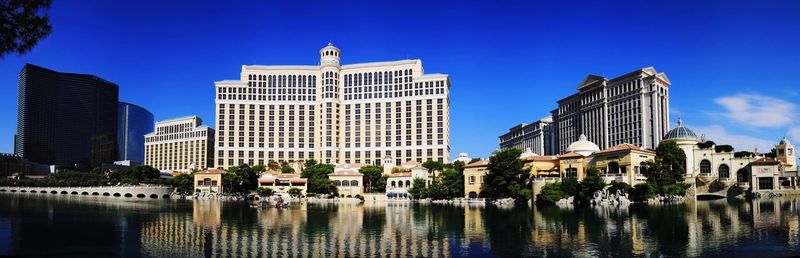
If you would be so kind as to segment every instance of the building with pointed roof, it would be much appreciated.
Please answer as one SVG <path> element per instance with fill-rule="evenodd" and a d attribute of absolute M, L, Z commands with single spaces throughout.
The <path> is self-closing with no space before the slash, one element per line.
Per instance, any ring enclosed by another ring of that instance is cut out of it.
<path fill-rule="evenodd" d="M 600 149 L 605 149 L 620 144 L 627 143 L 652 149 L 656 147 L 669 127 L 669 90 L 671 83 L 665 74 L 657 71 L 652 67 L 646 67 L 612 79 L 597 75 L 589 75 L 577 86 L 578 92 L 558 101 L 558 108 L 552 111 L 555 152 L 560 153 L 568 152 L 567 147 L 578 139 L 579 135 L 586 135 L 587 139 L 597 144 Z"/>

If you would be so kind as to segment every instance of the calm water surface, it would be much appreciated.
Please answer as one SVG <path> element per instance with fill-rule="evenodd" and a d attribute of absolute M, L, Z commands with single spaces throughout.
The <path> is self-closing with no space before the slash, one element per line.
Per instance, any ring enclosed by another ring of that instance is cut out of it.
<path fill-rule="evenodd" d="M 410 204 L 391 204 L 387 206 L 351 205 L 299 205 L 283 210 L 250 208 L 246 204 L 209 201 L 123 200 L 104 197 L 58 196 L 17 193 L 0 195 L 0 255 L 31 257 L 53 256 L 90 257 L 250 257 L 435 257 L 450 256 L 465 257 L 576 256 L 587 257 L 666 256 L 670 257 L 705 256 L 766 257 L 800 255 L 799 197 L 752 201 L 718 200 L 667 206 L 635 206 L 627 210 L 538 208 L 506 210 L 479 207 L 425 206 Z"/>

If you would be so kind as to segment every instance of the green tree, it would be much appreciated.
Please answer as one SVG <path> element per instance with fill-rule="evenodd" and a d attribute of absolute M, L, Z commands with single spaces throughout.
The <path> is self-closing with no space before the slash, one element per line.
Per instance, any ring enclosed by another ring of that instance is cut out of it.
<path fill-rule="evenodd" d="M 385 192 L 386 177 L 384 177 L 383 172 L 383 166 L 369 165 L 368 166 L 364 166 L 359 169 L 359 172 L 364 175 L 364 184 L 365 192 L 371 193 L 378 192 Z"/>
<path fill-rule="evenodd" d="M 458 172 L 463 174 L 465 163 L 459 160 L 457 160 L 451 164 L 453 169 Z"/>
<path fill-rule="evenodd" d="M 548 183 L 543 186 L 540 193 L 537 196 L 537 204 L 544 205 L 552 205 L 562 199 L 569 197 L 569 194 L 565 193 L 562 189 L 563 189 L 563 184 L 559 182 L 553 183 Z"/>
<path fill-rule="evenodd" d="M 408 193 L 415 199 L 424 199 L 428 197 L 428 189 L 426 185 L 426 180 L 422 178 L 414 178 L 413 182 L 412 183 L 412 187 L 408 189 Z"/>
<path fill-rule="evenodd" d="M 652 182 L 648 182 L 646 183 L 640 183 L 635 185 L 631 191 L 630 198 L 634 201 L 644 201 L 653 197 L 656 195 L 656 188 Z"/>
<path fill-rule="evenodd" d="M 10 53 L 15 52 L 19 54 L 23 54 L 29 51 L 42 39 L 49 35 L 52 29 L 47 12 L 52 3 L 52 0 L 4 0 L 0 2 L 0 58 Z"/>
<path fill-rule="evenodd" d="M 528 180 L 527 174 L 523 170 L 523 161 L 519 159 L 521 152 L 519 149 L 506 149 L 494 153 L 490 158 L 487 168 L 488 172 L 485 177 L 485 182 L 482 186 L 482 191 L 492 198 L 528 198 L 530 193 L 530 189 L 528 189 L 526 181 Z"/>
<path fill-rule="evenodd" d="M 657 193 L 668 195 L 684 195 L 688 185 L 684 184 L 684 180 L 686 159 L 685 153 L 672 141 L 660 142 L 656 150 L 656 157 L 654 161 L 648 161 L 645 167 L 645 174 L 648 178 L 648 182 L 655 188 Z"/>
<path fill-rule="evenodd" d="M 296 198 L 301 196 L 302 194 L 302 193 L 301 189 L 293 187 L 289 189 L 288 189 L 287 193 L 292 197 Z"/>
<path fill-rule="evenodd" d="M 288 166 L 283 166 L 285 167 L 281 167 L 281 173 L 285 174 L 289 174 L 294 173 L 294 169 L 292 167 Z"/>
<path fill-rule="evenodd" d="M 309 180 L 307 191 L 308 193 L 323 194 L 335 194 L 337 190 L 332 181 L 328 178 L 328 174 L 332 173 L 334 169 L 334 166 L 330 164 L 316 164 L 316 162 L 311 162 L 311 164 L 308 162 L 305 163 L 312 165 L 305 168 L 301 173 L 301 177 L 306 178 Z"/>
<path fill-rule="evenodd" d="M 423 162 L 422 167 L 427 168 L 430 175 L 431 173 L 435 179 L 436 176 L 436 171 L 440 171 L 443 169 L 444 165 L 443 163 L 438 161 L 429 160 L 427 161 Z"/>
<path fill-rule="evenodd" d="M 447 199 L 448 197 L 448 192 L 446 188 L 440 183 L 437 180 L 433 180 L 427 189 L 427 197 L 432 199 L 435 200 Z M 414 183 L 412 183 L 412 188 L 414 185 Z"/>
<path fill-rule="evenodd" d="M 615 194 L 618 192 L 622 193 L 620 194 L 625 194 L 629 193 L 632 189 L 632 187 L 626 183 L 624 182 L 612 181 L 609 185 L 608 191 Z"/>
<path fill-rule="evenodd" d="M 272 171 L 278 171 L 280 168 L 281 167 L 280 164 L 273 160 L 269 160 L 267 166 L 268 169 Z"/>
<path fill-rule="evenodd" d="M 156 169 L 151 166 L 147 165 L 137 165 L 132 168 L 134 174 L 139 176 L 141 180 L 150 179 L 160 178 L 161 175 L 159 170 Z"/>
<path fill-rule="evenodd" d="M 464 194 L 464 179 L 463 170 L 460 172 L 454 169 L 444 169 L 440 176 L 441 184 L 445 193 L 445 198 L 453 198 L 462 197 Z"/>
<path fill-rule="evenodd" d="M 258 174 L 253 170 L 246 164 L 245 165 L 229 167 L 226 174 L 223 177 L 223 184 L 228 191 L 234 193 L 245 193 L 258 188 Z"/>
<path fill-rule="evenodd" d="M 256 189 L 256 194 L 261 197 L 269 197 L 273 195 L 274 195 L 275 191 L 272 188 L 268 187 L 260 187 Z"/>
<path fill-rule="evenodd" d="M 476 162 L 481 161 L 481 158 L 473 158 L 466 164 L 471 164 Z"/>
<path fill-rule="evenodd" d="M 263 165 L 256 165 L 251 168 L 254 172 L 260 174 L 266 171 L 266 167 Z"/>
<path fill-rule="evenodd" d="M 177 188 L 178 192 L 185 194 L 190 194 L 193 190 L 193 176 L 189 174 L 181 174 L 176 176 L 175 176 L 170 179 L 172 185 Z"/>
<path fill-rule="evenodd" d="M 605 182 L 599 177 L 600 171 L 595 167 L 591 167 L 586 171 L 587 175 L 583 180 L 580 185 L 580 190 L 576 198 L 578 204 L 588 205 L 593 197 L 594 193 L 601 190 L 605 187 Z"/>

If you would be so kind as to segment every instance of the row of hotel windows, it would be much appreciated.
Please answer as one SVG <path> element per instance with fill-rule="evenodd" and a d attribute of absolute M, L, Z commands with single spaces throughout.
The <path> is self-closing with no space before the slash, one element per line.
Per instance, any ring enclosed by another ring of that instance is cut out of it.
<path fill-rule="evenodd" d="M 274 88 L 278 87 L 280 88 L 285 87 L 316 88 L 316 75 L 257 75 L 251 74 L 248 78 L 248 86 L 255 87 L 265 87 Z"/>
<path fill-rule="evenodd" d="M 370 85 L 393 84 L 398 84 L 403 82 L 407 83 L 412 81 L 413 70 L 409 69 L 401 71 L 393 71 L 364 73 L 350 74 L 344 74 L 345 87 L 355 86 Z"/>
<path fill-rule="evenodd" d="M 193 164 L 200 168 L 205 167 L 207 148 L 206 141 L 202 140 L 194 140 L 196 141 L 191 141 L 172 143 L 155 144 L 146 146 L 145 153 L 145 164 L 151 165 L 159 169 L 184 169 Z"/>
<path fill-rule="evenodd" d="M 156 126 L 156 133 L 159 134 L 165 134 L 183 132 L 190 131 L 194 129 L 195 127 L 193 123 L 191 122 L 187 122 L 185 123 L 170 125 Z"/>
<path fill-rule="evenodd" d="M 240 166 L 246 164 L 265 165 L 265 159 L 261 158 L 257 159 L 253 157 L 245 158 L 240 155 L 239 158 L 218 158 L 216 167 L 233 166 Z M 314 159 L 314 152 L 297 152 L 298 154 L 298 159 L 294 159 L 290 156 L 288 159 L 278 158 L 279 162 L 286 162 L 291 163 L 304 161 L 303 154 L 307 153 L 308 159 Z M 357 164 L 362 164 L 361 162 L 363 161 L 368 164 L 381 165 L 383 159 L 377 158 L 371 160 L 366 158 L 364 159 L 345 159 L 344 162 L 350 164 L 352 160 Z M 419 157 L 415 159 L 418 163 L 422 163 L 424 159 L 430 161 L 436 160 L 440 162 L 444 162 L 444 158 L 440 156 L 435 158 L 430 157 L 426 158 Z M 403 161 L 403 159 L 395 159 L 395 165 L 400 165 Z M 327 159 L 325 163 L 331 163 L 332 159 Z M 412 161 L 411 157 L 405 161 Z M 295 152 L 286 152 L 289 154 L 293 154 Z M 271 158 L 266 160 L 272 160 Z"/>
<path fill-rule="evenodd" d="M 167 135 L 159 135 L 146 137 L 145 142 L 148 143 L 164 141 L 184 139 L 200 137 L 207 137 L 207 130 L 203 130 L 201 131 L 188 132 L 180 133 L 175 133 Z"/>

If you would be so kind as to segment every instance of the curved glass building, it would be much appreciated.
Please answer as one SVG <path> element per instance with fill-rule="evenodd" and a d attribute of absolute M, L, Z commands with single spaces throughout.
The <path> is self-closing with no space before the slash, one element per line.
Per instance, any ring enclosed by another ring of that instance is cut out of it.
<path fill-rule="evenodd" d="M 118 130 L 117 134 L 118 152 L 118 160 L 132 160 L 140 163 L 144 161 L 144 154 L 145 146 L 144 135 L 154 131 L 154 118 L 153 114 L 144 108 L 134 104 L 123 102 L 119 102 L 118 109 Z"/>

